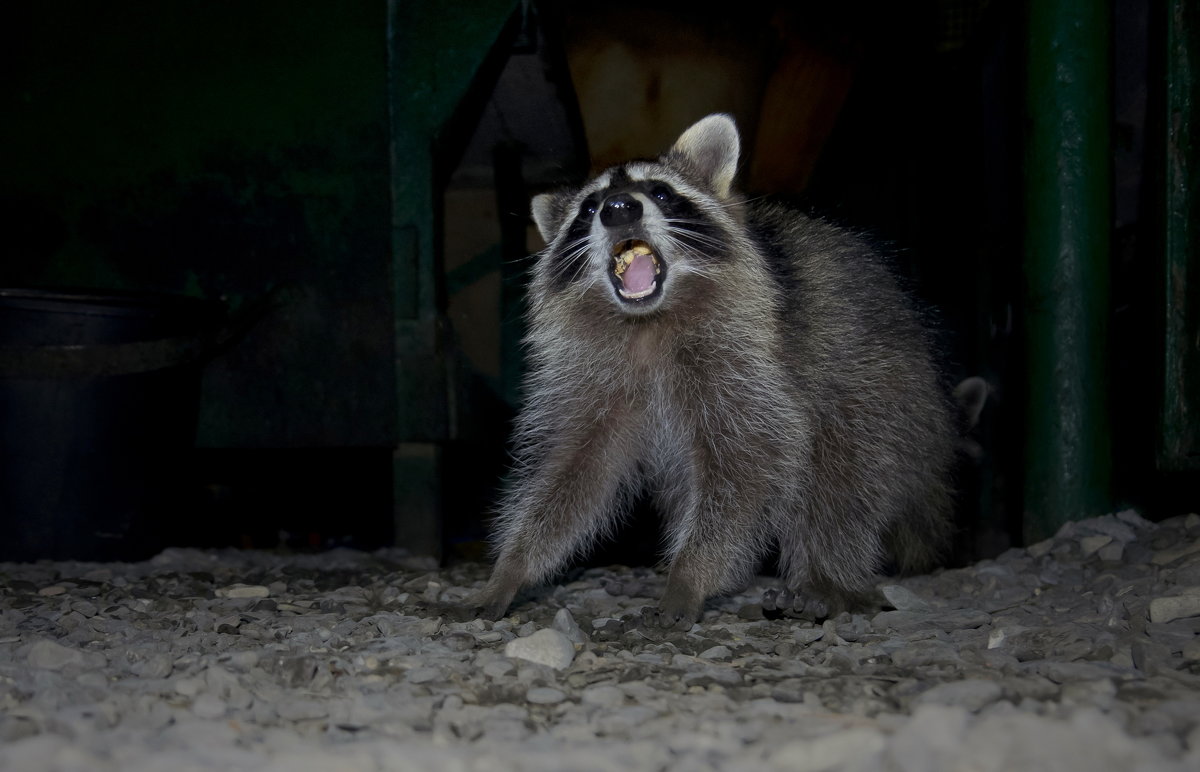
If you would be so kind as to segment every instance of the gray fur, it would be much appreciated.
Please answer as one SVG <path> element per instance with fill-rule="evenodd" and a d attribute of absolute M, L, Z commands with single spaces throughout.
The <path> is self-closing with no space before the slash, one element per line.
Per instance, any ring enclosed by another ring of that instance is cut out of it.
<path fill-rule="evenodd" d="M 657 162 L 631 162 L 601 174 L 582 188 L 537 197 L 533 217 L 550 244 L 538 257 L 530 288 L 528 399 L 516 423 L 514 477 L 499 507 L 494 536 L 498 559 L 490 582 L 473 603 L 486 617 L 502 616 L 522 585 L 543 581 L 597 539 L 607 537 L 638 492 L 649 491 L 664 516 L 669 578 L 656 621 L 689 624 L 699 616 L 705 599 L 748 581 L 765 553 L 778 544 L 787 589 L 799 599 L 816 599 L 832 609 L 869 590 L 889 546 L 904 569 L 926 567 L 946 540 L 951 496 L 947 481 L 956 437 L 919 317 L 867 243 L 843 230 L 778 205 L 744 201 L 730 186 L 739 154 L 737 130 L 729 116 L 713 114 L 695 125 Z M 656 295 L 634 303 L 619 297 L 612 274 L 614 246 L 632 237 L 649 243 L 665 266 Z M 605 226 L 594 209 L 620 193 L 642 205 L 640 219 Z"/>

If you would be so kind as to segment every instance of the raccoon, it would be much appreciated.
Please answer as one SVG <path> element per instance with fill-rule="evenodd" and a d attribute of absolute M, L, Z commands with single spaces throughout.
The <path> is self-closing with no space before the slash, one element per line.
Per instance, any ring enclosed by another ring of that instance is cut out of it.
<path fill-rule="evenodd" d="M 494 524 L 496 560 L 491 579 L 471 603 L 480 616 L 499 618 L 521 587 L 544 580 L 597 539 L 607 538 L 637 495 L 649 493 L 663 517 L 669 575 L 660 605 L 644 614 L 648 624 L 687 627 L 700 617 L 705 599 L 748 582 L 767 553 L 776 548 L 791 609 L 807 616 L 823 617 L 867 594 L 889 548 L 903 570 L 927 567 L 948 538 L 951 492 L 948 480 L 955 444 L 953 421 L 921 318 L 880 259 L 862 238 L 773 202 L 748 201 L 732 188 L 740 152 L 739 132 L 730 116 L 715 113 L 688 128 L 665 155 L 654 161 L 634 161 L 606 170 L 579 189 L 538 195 L 531 213 L 548 246 L 538 255 L 530 281 L 527 396 L 514 431 L 515 465 Z"/>

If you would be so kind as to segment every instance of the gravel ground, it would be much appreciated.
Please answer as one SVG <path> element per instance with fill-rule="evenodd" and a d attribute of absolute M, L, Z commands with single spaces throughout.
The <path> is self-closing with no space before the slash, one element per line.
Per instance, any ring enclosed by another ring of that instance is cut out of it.
<path fill-rule="evenodd" d="M 169 550 L 147 562 L 0 564 L 0 770 L 257 770 L 351 772 L 374 770 L 904 770 L 1200 770 L 1200 516 L 1191 514 L 1154 525 L 1130 511 L 1066 526 L 1055 538 L 969 567 L 882 583 L 883 609 L 813 624 L 762 610 L 766 577 L 742 593 L 710 603 L 702 621 L 686 632 L 643 629 L 634 620 L 661 591 L 665 577 L 651 570 L 615 567 L 575 572 L 558 585 L 525 595 L 502 622 L 455 621 L 447 610 L 484 581 L 486 566 L 440 568 L 393 551 L 282 555 L 260 552 Z"/>

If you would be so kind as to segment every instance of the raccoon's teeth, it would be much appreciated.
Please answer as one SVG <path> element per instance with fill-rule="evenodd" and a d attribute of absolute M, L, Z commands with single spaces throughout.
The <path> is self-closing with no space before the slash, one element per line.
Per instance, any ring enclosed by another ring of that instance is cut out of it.
<path fill-rule="evenodd" d="M 637 300 L 651 295 L 657 289 L 657 282 L 655 279 L 648 288 L 638 292 L 628 292 L 622 288 L 619 291 L 622 297 L 631 300 Z"/>

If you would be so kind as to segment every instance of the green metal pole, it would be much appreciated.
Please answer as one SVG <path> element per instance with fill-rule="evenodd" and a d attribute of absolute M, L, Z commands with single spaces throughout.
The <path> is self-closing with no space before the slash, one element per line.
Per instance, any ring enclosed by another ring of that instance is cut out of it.
<path fill-rule="evenodd" d="M 416 554 L 441 556 L 441 528 L 442 448 L 450 432 L 443 303 L 440 296 L 442 264 L 437 255 L 441 190 L 437 190 L 435 154 L 441 133 L 477 77 L 517 5 L 515 0 L 474 0 L 456 5 L 408 0 L 388 0 L 389 90 L 391 125 L 395 365 L 398 411 L 396 418 L 398 444 L 393 453 L 394 531 L 396 542 Z"/>
<path fill-rule="evenodd" d="M 1166 7 L 1166 70 L 1165 167 L 1165 268 L 1164 275 L 1165 335 L 1159 469 L 1176 472 L 1200 469 L 1200 335 L 1195 334 L 1200 328 L 1200 166 L 1194 145 L 1200 137 L 1200 0 L 1172 0 Z"/>
<path fill-rule="evenodd" d="M 1112 18 L 1110 0 L 1029 0 L 1026 102 L 1028 125 L 1025 165 L 1026 220 L 1025 224 L 1027 408 L 1024 496 L 1024 536 L 1029 543 L 1052 535 L 1064 522 L 1104 514 L 1110 507 L 1111 446 L 1108 407 L 1107 335 L 1111 217 L 1110 90 Z"/>

